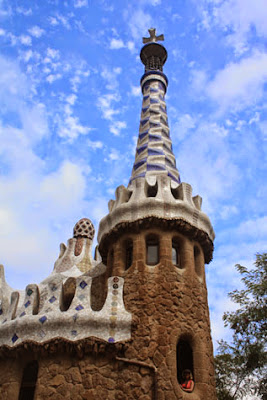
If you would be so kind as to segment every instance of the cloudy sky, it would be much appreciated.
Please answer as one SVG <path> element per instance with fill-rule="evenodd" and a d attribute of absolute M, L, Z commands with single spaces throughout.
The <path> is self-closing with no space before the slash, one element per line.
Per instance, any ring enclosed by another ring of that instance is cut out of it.
<path fill-rule="evenodd" d="M 233 266 L 238 263 L 252 267 L 256 252 L 265 251 L 267 225 L 266 208 L 266 105 L 264 98 L 267 76 L 267 56 L 264 40 L 267 34 L 265 0 L 65 0 L 0 0 L 0 262 L 4 264 L 8 283 L 14 288 L 23 289 L 27 284 L 41 281 L 52 271 L 54 262 L 58 256 L 59 244 L 71 237 L 74 224 L 83 216 L 89 217 L 97 227 L 99 221 L 108 211 L 107 204 L 119 184 L 127 185 L 133 163 L 142 101 L 139 84 L 143 69 L 139 56 L 142 40 L 149 27 L 156 27 L 158 34 L 164 33 L 168 57 L 164 70 L 169 79 L 167 102 L 169 121 L 174 150 L 182 181 L 192 184 L 194 196 L 198 194 L 203 197 L 203 209 L 210 217 L 216 233 L 214 259 L 207 269 L 207 281 L 214 342 L 228 335 L 221 320 L 223 311 L 233 309 L 227 293 L 241 284 Z"/>

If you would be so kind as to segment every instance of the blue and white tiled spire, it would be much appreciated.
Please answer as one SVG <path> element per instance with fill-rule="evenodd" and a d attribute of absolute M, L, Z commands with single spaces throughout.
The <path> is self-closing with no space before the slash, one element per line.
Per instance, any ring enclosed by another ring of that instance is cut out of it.
<path fill-rule="evenodd" d="M 167 58 L 167 53 L 165 48 L 156 41 L 163 40 L 163 35 L 156 37 L 154 29 L 150 29 L 150 38 L 143 38 L 143 42 L 146 43 L 141 50 L 140 56 L 142 61 L 145 66 L 145 72 L 141 79 L 141 86 L 143 95 L 143 99 L 141 117 L 135 160 L 130 181 L 130 183 L 137 178 L 156 176 L 161 174 L 168 175 L 175 183 L 180 183 L 179 173 L 176 167 L 176 161 L 172 149 L 172 143 L 170 137 L 167 114 L 166 110 L 165 97 L 168 81 L 166 75 L 162 72 L 162 68 Z"/>

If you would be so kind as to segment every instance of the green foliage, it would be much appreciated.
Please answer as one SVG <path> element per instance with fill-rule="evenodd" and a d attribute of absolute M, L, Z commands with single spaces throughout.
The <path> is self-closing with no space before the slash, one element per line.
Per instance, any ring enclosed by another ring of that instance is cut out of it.
<path fill-rule="evenodd" d="M 231 345 L 224 341 L 219 342 L 218 354 L 215 358 L 216 378 L 216 383 L 218 400 L 232 400 L 243 399 L 246 394 L 252 394 L 263 400 L 267 400 L 266 383 L 266 341 L 267 309 L 266 305 L 267 293 L 267 253 L 256 254 L 255 269 L 250 270 L 238 264 L 236 267 L 241 276 L 245 289 L 241 290 L 235 290 L 229 293 L 230 298 L 240 307 L 235 311 L 224 313 L 223 318 L 225 325 L 230 327 L 233 331 L 233 337 Z"/>

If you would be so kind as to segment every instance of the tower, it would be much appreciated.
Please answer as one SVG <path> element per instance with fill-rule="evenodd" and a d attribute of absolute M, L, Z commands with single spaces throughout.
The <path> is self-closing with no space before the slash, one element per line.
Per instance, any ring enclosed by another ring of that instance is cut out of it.
<path fill-rule="evenodd" d="M 115 200 L 109 201 L 109 212 L 100 222 L 98 234 L 98 251 L 94 261 L 90 255 L 94 229 L 90 220 L 82 219 L 75 225 L 73 238 L 69 240 L 67 246 L 61 244 L 60 253 L 52 274 L 38 285 L 28 285 L 24 294 L 12 290 L 5 282 L 3 268 L 0 277 L 1 308 L 0 313 L 0 396 L 4 399 L 48 399 L 52 398 L 103 399 L 148 399 L 170 400 L 175 399 L 216 400 L 212 349 L 204 265 L 212 259 L 214 233 L 209 219 L 201 210 L 201 196 L 192 197 L 192 187 L 186 183 L 181 183 L 175 160 L 169 131 L 165 99 L 168 83 L 163 67 L 167 57 L 166 48 L 157 42 L 163 39 L 163 35 L 157 37 L 154 29 L 150 29 L 150 37 L 143 39 L 144 45 L 139 56 L 146 69 L 141 79 L 143 99 L 136 155 L 128 187 L 120 186 L 116 189 Z M 195 384 L 193 393 L 186 393 L 181 387 L 182 373 L 186 368 L 191 370 Z"/>

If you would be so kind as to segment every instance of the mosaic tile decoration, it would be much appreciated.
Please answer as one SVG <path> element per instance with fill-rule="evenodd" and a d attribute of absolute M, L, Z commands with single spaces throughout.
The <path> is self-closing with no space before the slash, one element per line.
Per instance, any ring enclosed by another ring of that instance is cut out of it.
<path fill-rule="evenodd" d="M 16 346 L 24 341 L 32 340 L 38 342 L 44 342 L 56 337 L 61 337 L 73 341 L 89 337 L 97 337 L 107 341 L 113 343 L 130 339 L 131 335 L 131 314 L 125 310 L 123 299 L 123 289 L 124 279 L 119 277 L 112 277 L 108 279 L 108 291 L 106 300 L 103 308 L 99 311 L 93 311 L 91 307 L 91 293 L 92 277 L 84 275 L 75 278 L 76 282 L 76 290 L 75 295 L 69 309 L 65 311 L 61 311 L 60 306 L 60 299 L 62 296 L 62 278 L 58 274 L 52 275 L 47 280 L 46 285 L 29 285 L 26 287 L 24 300 L 21 306 L 16 309 L 18 298 L 18 292 L 12 292 L 12 299 L 7 313 L 3 313 L 4 317 L 0 329 L 0 345 Z M 36 296 L 41 306 L 37 314 L 33 306 L 36 300 Z M 13 319 L 9 317 L 12 310 Z"/>
<path fill-rule="evenodd" d="M 17 313 L 20 317 L 24 317 L 26 315 L 32 315 L 34 311 L 34 309 L 37 305 L 38 299 L 38 286 L 34 284 L 29 284 L 31 285 L 27 285 L 25 292 L 25 297 L 22 306 L 18 309 Z"/>
<path fill-rule="evenodd" d="M 134 165 L 133 168 L 130 183 L 137 178 L 162 174 L 168 175 L 175 183 L 180 183 L 179 173 L 176 167 L 175 157 L 172 151 L 172 145 L 169 133 L 168 120 L 166 112 L 165 95 L 165 87 L 160 80 L 155 79 L 148 82 L 143 86 L 143 100 L 138 140 Z M 164 76 L 158 75 L 158 79 L 163 79 Z"/>

